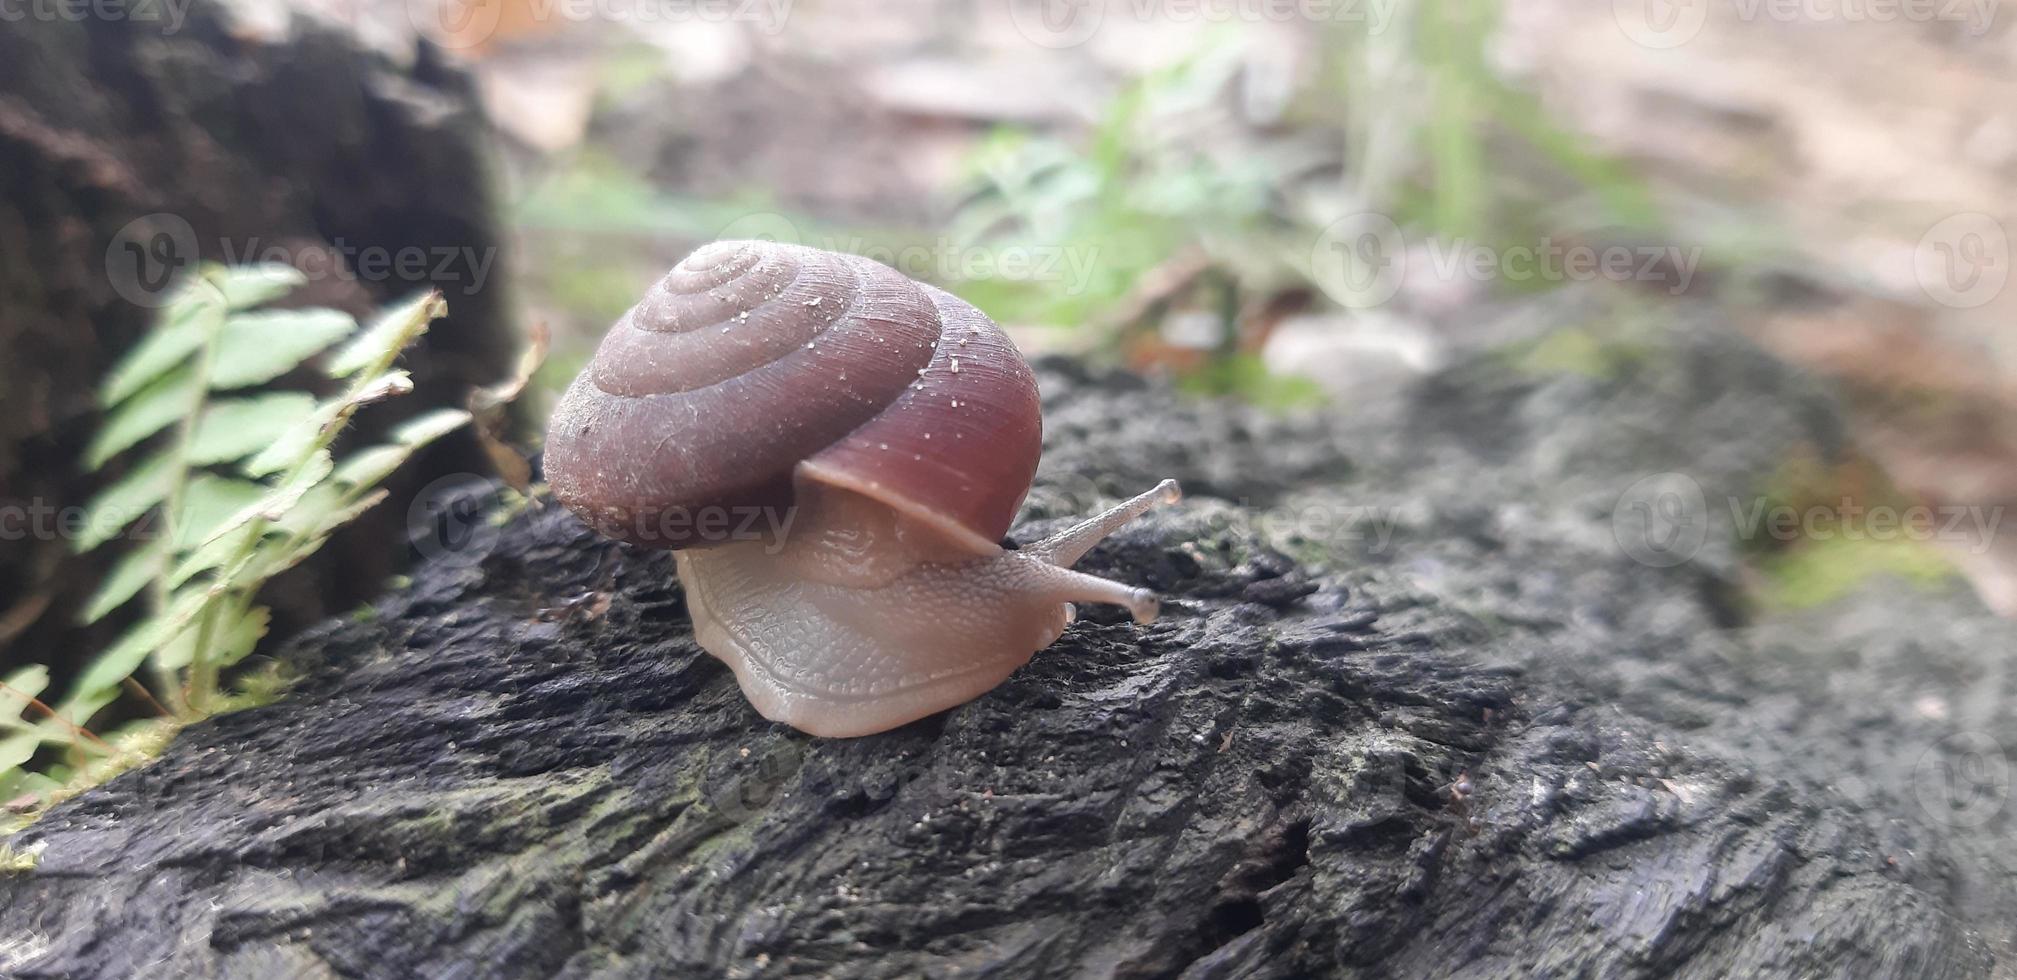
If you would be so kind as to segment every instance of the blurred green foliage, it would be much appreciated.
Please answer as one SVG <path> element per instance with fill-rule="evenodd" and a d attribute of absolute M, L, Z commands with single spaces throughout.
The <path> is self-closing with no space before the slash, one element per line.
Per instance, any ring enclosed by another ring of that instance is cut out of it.
<path fill-rule="evenodd" d="M 1785 611 L 1816 607 L 1844 598 L 1870 579 L 1888 575 L 1911 585 L 1936 586 L 1958 575 L 1958 569 L 1935 544 L 1898 533 L 1886 541 L 1874 535 L 1868 523 L 1850 511 L 1857 507 L 1863 515 L 1880 506 L 1901 515 L 1915 505 L 1876 464 L 1856 455 L 1832 464 L 1813 455 L 1786 460 L 1761 493 L 1762 514 L 1783 511 L 1798 515 L 1818 513 L 1826 517 L 1828 536 L 1802 533 L 1792 541 L 1782 541 L 1768 534 L 1754 534 L 1745 540 L 1751 563 L 1761 574 L 1755 597 L 1766 610 Z"/>
<path fill-rule="evenodd" d="M 1271 376 L 1255 354 L 1269 326 L 1250 319 L 1269 297 L 1322 285 L 1308 264 L 1322 228 L 1346 214 L 1368 211 L 1388 216 L 1408 235 L 1504 248 L 1574 231 L 1655 232 L 1664 220 L 1651 194 L 1623 163 L 1594 152 L 1550 118 L 1536 97 L 1508 83 L 1490 58 L 1499 0 L 1451 0 L 1398 7 L 1384 30 L 1345 21 L 1327 28 L 1316 70 L 1270 125 L 1243 118 L 1239 96 L 1255 68 L 1253 38 L 1234 26 L 1207 35 L 1191 56 L 1125 84 L 1084 131 L 1003 126 L 990 133 L 972 153 L 943 228 L 868 227 L 827 223 L 784 207 L 765 189 L 713 200 L 670 194 L 590 149 L 523 199 L 516 217 L 521 227 L 559 240 L 530 271 L 534 289 L 588 324 L 613 322 L 676 255 L 605 247 L 612 236 L 692 244 L 720 237 L 775 237 L 877 257 L 908 252 L 1035 256 L 1032 269 L 984 262 L 972 273 L 959 260 L 901 269 L 949 289 L 1007 324 L 1075 330 L 1074 349 L 1116 353 L 1133 337 L 1155 337 L 1167 315 L 1205 313 L 1217 318 L 1218 337 L 1181 340 L 1205 356 L 1180 359 L 1190 391 L 1234 394 L 1282 407 L 1318 398 L 1317 385 Z M 650 59 L 619 60 L 604 83 L 611 95 L 634 91 L 650 77 Z M 1209 270 L 1199 285 L 1150 296 L 1171 267 Z M 1504 289 L 1546 288 L 1550 280 L 1496 281 Z M 569 247 L 569 234 L 596 238 L 588 247 Z"/>
<path fill-rule="evenodd" d="M 277 674 L 252 674 L 236 695 L 225 692 L 220 674 L 251 654 L 266 632 L 271 614 L 256 602 L 266 582 L 310 557 L 338 530 L 386 497 L 379 484 L 422 447 L 471 421 L 460 409 L 428 412 L 395 428 L 392 440 L 337 459 L 330 449 L 357 410 L 413 390 L 410 377 L 394 363 L 446 309 L 438 292 L 421 297 L 362 329 L 349 315 L 332 309 L 264 309 L 307 280 L 294 268 L 273 265 L 236 268 L 206 267 L 184 282 L 159 313 L 153 330 L 115 365 L 98 394 L 107 418 L 82 462 L 92 472 L 132 456 L 123 473 L 85 507 L 92 520 L 74 545 L 82 553 L 120 540 L 124 549 L 79 618 L 93 623 L 137 602 L 147 610 L 114 643 L 91 656 L 63 699 L 44 701 L 53 676 L 38 664 L 0 680 L 0 800 L 27 814 L 154 757 L 181 726 L 276 694 Z M 96 716 L 127 692 L 159 712 L 101 736 L 90 730 Z M 265 387 L 312 361 L 340 390 L 329 398 Z"/>

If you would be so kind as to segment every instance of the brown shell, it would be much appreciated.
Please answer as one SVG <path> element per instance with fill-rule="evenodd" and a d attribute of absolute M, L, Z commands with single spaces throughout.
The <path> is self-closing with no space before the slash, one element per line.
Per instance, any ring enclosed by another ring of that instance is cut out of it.
<path fill-rule="evenodd" d="M 589 366 L 565 393 L 550 423 L 544 466 L 556 498 L 608 536 L 656 547 L 683 548 L 711 545 L 751 507 L 780 507 L 791 502 L 794 477 L 848 487 L 939 529 L 950 540 L 976 553 L 990 553 L 1008 529 L 1033 477 L 1041 447 L 1039 404 L 1033 374 L 1007 337 L 973 306 L 868 259 L 788 244 L 740 240 L 706 245 L 680 263 L 611 329 Z"/>

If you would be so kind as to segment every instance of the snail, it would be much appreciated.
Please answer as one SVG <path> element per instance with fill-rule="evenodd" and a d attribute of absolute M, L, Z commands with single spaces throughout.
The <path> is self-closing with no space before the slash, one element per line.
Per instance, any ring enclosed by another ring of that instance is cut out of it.
<path fill-rule="evenodd" d="M 1172 480 L 1045 540 L 1016 549 L 1000 544 L 1030 487 L 1041 450 L 1040 406 L 1034 376 L 1004 332 L 972 305 L 866 258 L 782 243 L 727 240 L 703 246 L 678 264 L 617 322 L 558 405 L 549 426 L 544 465 L 554 497 L 606 537 L 673 551 L 699 646 L 731 668 L 745 696 L 761 715 L 817 736 L 850 737 L 884 731 L 974 699 L 997 685 L 1063 633 L 1078 601 L 1120 605 L 1145 625 L 1159 612 L 1153 593 L 1071 569 L 1091 547 L 1151 507 L 1180 496 Z"/>

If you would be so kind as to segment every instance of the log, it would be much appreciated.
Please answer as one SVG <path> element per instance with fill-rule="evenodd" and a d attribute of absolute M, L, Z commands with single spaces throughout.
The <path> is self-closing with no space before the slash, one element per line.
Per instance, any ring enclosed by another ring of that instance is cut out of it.
<path fill-rule="evenodd" d="M 2007 695 L 2010 629 L 1961 591 L 1914 594 L 1889 583 L 1807 620 L 1763 617 L 1734 601 L 1727 549 L 1656 569 L 1619 550 L 1611 487 L 1682 467 L 1716 494 L 1737 492 L 1797 443 L 1831 440 L 1827 401 L 1749 346 L 1713 330 L 1679 337 L 1629 378 L 1533 373 L 1495 352 L 1475 353 L 1391 400 L 1305 420 L 1181 398 L 1136 378 L 1044 362 L 1048 452 L 1016 539 L 1033 540 L 1108 494 L 1174 475 L 1192 492 L 1096 549 L 1088 570 L 1162 591 L 1165 615 L 1145 629 L 1095 608 L 1005 684 L 974 702 L 879 736 L 824 741 L 763 721 L 744 703 L 727 669 L 695 647 L 669 556 L 602 541 L 557 507 L 535 507 L 415 572 L 411 586 L 297 638 L 287 657 L 303 677 L 285 700 L 189 728 L 159 760 L 59 806 L 10 843 L 41 854 L 36 871 L 0 878 L 0 972 L 12 976 L 1316 977 L 1736 976 L 1976 977 L 2008 965 L 2012 879 L 1988 856 L 2009 844 L 2009 807 L 1982 824 L 1941 817 L 1913 787 L 1917 741 L 1976 725 L 2006 739 L 2009 722 L 1959 696 L 1986 683 Z M 1254 515 L 1319 506 L 1374 508 L 1390 537 L 1270 527 Z M 1893 712 L 1901 691 L 1956 698 L 1946 719 Z M 1656 418 L 1665 442 L 1629 425 Z"/>

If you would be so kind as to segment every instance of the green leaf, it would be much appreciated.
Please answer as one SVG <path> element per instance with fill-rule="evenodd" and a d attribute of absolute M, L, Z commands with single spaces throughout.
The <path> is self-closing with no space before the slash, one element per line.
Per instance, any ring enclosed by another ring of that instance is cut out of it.
<path fill-rule="evenodd" d="M 335 470 L 334 479 L 339 483 L 352 487 L 373 487 L 399 468 L 416 450 L 412 447 L 393 444 L 375 446 L 360 450 L 349 457 Z"/>
<path fill-rule="evenodd" d="M 191 578 L 205 571 L 223 566 L 236 554 L 242 542 L 229 534 L 225 534 L 204 543 L 188 554 L 169 573 L 167 582 L 168 588 L 179 588 Z"/>
<path fill-rule="evenodd" d="M 268 445 L 244 464 L 240 470 L 248 476 L 263 477 L 290 469 L 308 454 L 322 438 L 326 429 L 336 422 L 349 403 L 341 397 L 320 403 L 306 418 L 298 419 Z"/>
<path fill-rule="evenodd" d="M 400 425 L 392 433 L 394 440 L 401 444 L 416 448 L 422 447 L 462 427 L 472 420 L 469 412 L 458 409 L 439 409 L 416 417 Z"/>
<path fill-rule="evenodd" d="M 390 493 L 382 488 L 361 497 L 354 497 L 351 490 L 340 489 L 333 482 L 316 487 L 317 492 L 327 488 L 334 490 L 333 499 L 326 502 L 316 498 L 318 494 L 310 493 L 282 524 L 292 533 L 296 533 L 303 537 L 321 537 L 351 522 L 386 499 Z"/>
<path fill-rule="evenodd" d="M 229 666 L 242 660 L 256 648 L 258 641 L 266 635 L 270 621 L 270 611 L 264 607 L 254 607 L 235 622 L 216 629 L 210 640 L 210 661 L 220 667 Z M 160 649 L 157 661 L 161 666 L 172 669 L 187 667 L 192 661 L 199 630 L 192 628 L 184 631 Z"/>
<path fill-rule="evenodd" d="M 19 734 L 0 740 L 0 775 L 4 775 L 25 764 L 33 757 L 43 741 L 39 735 L 29 734 Z"/>
<path fill-rule="evenodd" d="M 112 457 L 184 418 L 196 398 L 194 370 L 184 368 L 161 377 L 133 397 L 114 408 L 86 450 L 84 461 L 87 468 L 95 470 Z"/>
<path fill-rule="evenodd" d="M 221 324 L 223 312 L 215 292 L 195 290 L 188 299 L 164 309 L 161 323 L 127 353 L 109 373 L 100 391 L 100 403 L 109 408 L 138 392 L 163 375 L 180 365 L 201 347 L 210 332 Z"/>
<path fill-rule="evenodd" d="M 347 313 L 326 309 L 254 311 L 232 316 L 219 335 L 212 368 L 211 387 L 222 390 L 260 384 L 286 373 L 356 330 L 356 323 Z"/>
<path fill-rule="evenodd" d="M 197 424 L 186 459 L 191 465 L 204 465 L 238 460 L 274 445 L 302 421 L 315 414 L 316 404 L 314 397 L 304 393 L 282 392 L 247 398 L 218 400 L 208 406 Z"/>
<path fill-rule="evenodd" d="M 74 684 L 79 692 L 101 692 L 114 689 L 135 672 L 157 648 L 180 632 L 180 628 L 172 626 L 168 618 L 151 617 L 132 628 L 91 663 Z"/>
<path fill-rule="evenodd" d="M 74 696 L 57 710 L 74 723 L 81 725 L 101 707 L 115 697 L 117 687 L 143 664 L 148 656 L 190 627 L 210 598 L 202 591 L 189 591 L 177 595 L 165 613 L 149 617 L 131 628 L 89 664 L 84 672 L 73 684 Z"/>
<path fill-rule="evenodd" d="M 39 798 L 46 798 L 52 792 L 60 788 L 63 784 L 40 773 L 17 770 L 10 771 L 0 767 L 0 800 L 12 800 L 31 794 Z M 0 761 L 8 755 L 5 743 L 0 743 Z"/>
<path fill-rule="evenodd" d="M 185 551 L 212 540 L 238 524 L 231 524 L 240 512 L 250 508 L 257 508 L 270 492 L 269 488 L 258 483 L 203 473 L 192 478 L 183 490 L 182 511 L 174 525 L 175 546 L 178 551 Z"/>
<path fill-rule="evenodd" d="M 330 475 L 333 465 L 330 455 L 326 450 L 317 450 L 306 466 L 278 485 L 268 488 L 258 484 L 248 484 L 264 491 L 255 499 L 245 504 L 213 527 L 199 542 L 206 545 L 258 519 L 273 521 L 281 518 L 312 488 Z"/>
<path fill-rule="evenodd" d="M 276 437 L 270 445 L 246 463 L 241 469 L 249 476 L 264 476 L 291 468 L 313 447 L 326 445 L 334 439 L 335 431 L 361 406 L 408 392 L 412 389 L 409 372 L 394 368 L 370 383 L 356 384 L 344 394 L 318 404 L 313 412 Z"/>
<path fill-rule="evenodd" d="M 429 322 L 446 314 L 446 301 L 437 290 L 421 295 L 401 306 L 387 311 L 362 334 L 333 358 L 328 367 L 330 377 L 348 377 L 382 362 L 387 363 L 426 332 Z"/>
<path fill-rule="evenodd" d="M 29 709 L 29 699 L 38 697 L 47 687 L 50 679 L 48 668 L 40 665 L 32 665 L 17 671 L 3 680 L 5 687 L 0 687 L 0 728 L 25 729 L 31 727 L 18 719 Z"/>
<path fill-rule="evenodd" d="M 299 565 L 320 550 L 329 541 L 325 535 L 302 538 L 280 537 L 271 538 L 259 547 L 247 563 L 233 570 L 229 578 L 230 587 L 240 587 L 269 580 Z"/>
<path fill-rule="evenodd" d="M 462 410 L 443 409 L 418 417 L 403 424 L 393 432 L 394 443 L 365 448 L 347 458 L 334 474 L 336 482 L 355 487 L 375 486 L 425 446 L 470 422 L 470 415 Z"/>
<path fill-rule="evenodd" d="M 233 311 L 246 309 L 279 297 L 308 282 L 306 275 L 293 267 L 276 262 L 255 265 L 231 267 L 221 272 L 217 285 L 224 297 L 227 306 Z"/>
<path fill-rule="evenodd" d="M 74 543 L 74 550 L 81 553 L 91 550 L 116 536 L 168 496 L 179 472 L 166 454 L 158 454 L 142 461 L 123 478 L 94 497 L 87 506 L 88 523 Z"/>
<path fill-rule="evenodd" d="M 279 524 L 286 534 L 273 536 L 259 546 L 248 561 L 226 573 L 224 584 L 228 588 L 253 587 L 298 565 L 321 549 L 328 541 L 331 533 L 387 499 L 388 491 L 380 489 L 353 500 L 346 491 L 332 483 L 323 483 L 314 488 Z"/>
<path fill-rule="evenodd" d="M 80 727 L 86 726 L 99 711 L 119 696 L 119 681 L 115 681 L 112 686 L 89 693 L 78 692 L 55 708 L 57 715 Z M 65 742 L 73 742 L 74 734 L 67 725 L 52 720 L 45 720 L 40 726 L 45 738 Z"/>
<path fill-rule="evenodd" d="M 165 543 L 155 540 L 136 548 L 123 556 L 101 583 L 79 618 L 79 622 L 87 625 L 99 620 L 134 597 L 161 573 Z"/>

